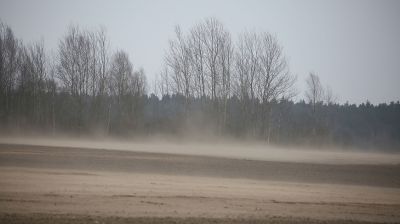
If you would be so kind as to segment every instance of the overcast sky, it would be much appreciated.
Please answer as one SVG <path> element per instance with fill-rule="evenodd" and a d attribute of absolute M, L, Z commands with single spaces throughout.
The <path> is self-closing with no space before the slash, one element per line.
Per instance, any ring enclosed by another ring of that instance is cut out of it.
<path fill-rule="evenodd" d="M 106 27 L 112 49 L 123 49 L 128 52 L 135 67 L 143 67 L 149 80 L 149 86 L 160 69 L 168 43 L 168 39 L 173 37 L 175 25 L 179 24 L 185 30 L 207 17 L 214 17 L 221 21 L 232 34 L 235 39 L 241 31 L 267 31 L 275 34 L 282 45 L 289 62 L 291 72 L 298 76 L 297 87 L 299 94 L 298 98 L 304 98 L 305 78 L 310 71 L 317 73 L 324 85 L 329 85 L 339 97 L 340 102 L 360 103 L 369 100 L 374 103 L 394 101 L 400 100 L 400 1 L 332 1 L 252 1 L 248 0 L 232 1 L 204 0 L 200 1 L 168 0 L 152 1 L 148 0 L 138 1 L 103 1 L 67 0 L 63 1 L 49 0 L 44 1 L 0 0 L 0 20 L 12 27 L 16 35 L 25 42 L 30 42 L 43 39 L 48 50 L 56 50 L 59 41 L 70 24 L 77 24 L 90 29 L 102 25 Z"/>

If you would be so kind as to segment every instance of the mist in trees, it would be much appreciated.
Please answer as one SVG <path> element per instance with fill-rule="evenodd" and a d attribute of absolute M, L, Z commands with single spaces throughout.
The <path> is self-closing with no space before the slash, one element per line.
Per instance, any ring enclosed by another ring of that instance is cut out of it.
<path fill-rule="evenodd" d="M 83 29 L 76 25 L 69 26 L 51 55 L 46 50 L 43 40 L 26 44 L 15 36 L 11 28 L 4 24 L 0 24 L 0 124 L 2 133 L 40 132 L 49 134 L 68 133 L 78 135 L 109 135 L 130 137 L 162 134 L 180 137 L 233 137 L 239 139 L 253 139 L 276 144 L 301 144 L 306 145 L 398 149 L 400 145 L 400 103 L 372 105 L 368 102 L 358 105 L 337 103 L 335 94 L 329 86 L 324 85 L 316 73 L 310 73 L 306 80 L 300 80 L 291 72 L 283 48 L 276 36 L 266 32 L 243 32 L 235 39 L 222 23 L 214 18 L 206 18 L 185 31 L 176 26 L 155 82 L 150 87 L 154 91 L 150 94 L 145 71 L 132 62 L 129 55 L 123 49 L 112 49 L 105 28 Z M 294 87 L 298 80 L 306 83 L 305 99 L 295 102 L 293 97 L 300 94 Z"/>

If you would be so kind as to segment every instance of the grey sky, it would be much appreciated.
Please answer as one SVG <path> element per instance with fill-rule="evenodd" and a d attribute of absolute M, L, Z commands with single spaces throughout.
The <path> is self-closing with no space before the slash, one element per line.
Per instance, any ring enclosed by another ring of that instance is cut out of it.
<path fill-rule="evenodd" d="M 221 21 L 232 34 L 235 39 L 240 31 L 268 31 L 276 35 L 282 45 L 289 60 L 291 71 L 298 76 L 297 87 L 300 99 L 304 97 L 305 78 L 310 71 L 317 72 L 325 86 L 329 84 L 340 100 L 358 103 L 368 100 L 374 103 L 394 101 L 400 100 L 400 7 L 400 1 L 248 1 L 218 1 L 214 0 L 190 1 L 179 0 L 167 1 L 101 1 L 71 0 L 67 1 L 45 0 L 32 1 L 10 0 L 0 0 L 0 20 L 11 26 L 17 36 L 27 42 L 44 39 L 46 48 L 56 50 L 59 39 L 66 31 L 68 25 L 72 23 L 88 28 L 95 28 L 100 25 L 106 26 L 112 49 L 122 48 L 127 51 L 135 67 L 143 66 L 151 85 L 155 75 L 160 69 L 165 52 L 168 46 L 168 39 L 173 36 L 174 26 L 178 24 L 185 30 L 205 18 L 212 16 Z"/>

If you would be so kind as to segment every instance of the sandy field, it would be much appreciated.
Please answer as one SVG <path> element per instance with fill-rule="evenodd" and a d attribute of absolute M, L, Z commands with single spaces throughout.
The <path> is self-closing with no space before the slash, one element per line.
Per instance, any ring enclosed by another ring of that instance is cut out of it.
<path fill-rule="evenodd" d="M 115 147 L 106 144 L 89 147 L 85 145 L 62 143 L 38 144 L 41 143 L 10 141 L 0 141 L 0 223 L 370 223 L 400 223 L 400 159 L 398 154 L 357 153 L 335 152 L 317 152 L 307 151 L 304 157 L 301 151 L 278 152 L 280 149 L 268 149 L 272 156 L 268 158 L 268 153 L 256 156 L 261 147 L 227 146 L 219 153 L 220 145 L 201 145 L 193 148 L 207 148 L 209 154 L 195 153 L 190 144 L 166 145 L 164 150 L 163 144 L 141 143 L 133 146 Z M 250 152 L 247 157 L 237 152 L 239 147 Z M 234 148 L 228 156 L 229 148 Z"/>

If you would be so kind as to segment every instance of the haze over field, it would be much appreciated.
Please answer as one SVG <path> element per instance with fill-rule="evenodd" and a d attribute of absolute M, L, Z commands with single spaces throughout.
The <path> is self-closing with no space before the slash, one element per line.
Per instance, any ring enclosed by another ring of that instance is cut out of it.
<path fill-rule="evenodd" d="M 295 162 L 303 163 L 342 164 L 390 164 L 395 165 L 400 164 L 400 153 L 387 153 L 376 151 L 366 152 L 362 150 L 343 150 L 331 148 L 321 149 L 301 147 L 287 147 L 270 145 L 266 145 L 262 142 L 243 142 L 231 140 L 224 140 L 207 142 L 190 140 L 159 140 L 153 139 L 132 141 L 117 139 L 83 139 L 71 138 L 17 137 L 0 137 L 0 144 L 52 147 L 77 148 L 117 150 L 150 153 L 161 153 L 183 155 L 195 155 L 216 157 L 242 159 L 268 161 Z"/>

